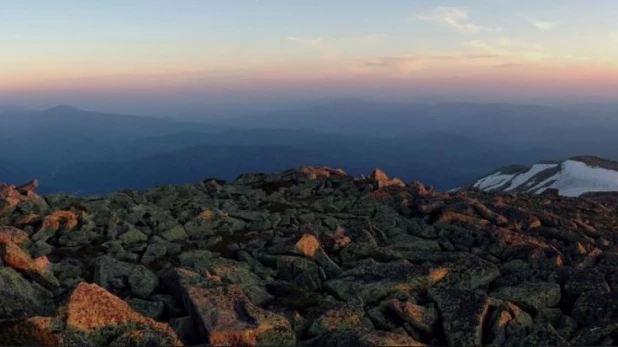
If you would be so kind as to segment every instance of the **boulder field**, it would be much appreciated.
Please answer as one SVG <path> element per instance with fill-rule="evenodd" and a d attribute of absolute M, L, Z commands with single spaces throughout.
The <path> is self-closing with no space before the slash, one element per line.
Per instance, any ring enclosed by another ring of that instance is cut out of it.
<path fill-rule="evenodd" d="M 417 182 L 405 183 L 378 170 L 368 177 L 351 177 L 341 170 L 307 167 L 275 174 L 244 174 L 231 183 L 211 178 L 195 184 L 156 187 L 143 191 L 121 191 L 104 196 L 36 195 L 37 181 L 19 187 L 0 183 L 0 345 L 93 346 L 161 345 L 328 346 L 562 346 L 617 345 L 618 337 L 618 194 L 591 194 L 576 198 L 559 197 L 552 190 L 540 195 L 494 193 L 471 191 L 443 193 Z"/>

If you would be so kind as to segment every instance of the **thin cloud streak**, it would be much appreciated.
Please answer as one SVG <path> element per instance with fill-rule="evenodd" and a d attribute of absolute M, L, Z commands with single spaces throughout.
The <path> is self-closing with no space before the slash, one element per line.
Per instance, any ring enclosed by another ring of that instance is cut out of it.
<path fill-rule="evenodd" d="M 388 38 L 388 35 L 382 34 L 369 34 L 367 35 L 355 37 L 351 41 L 358 42 L 372 42 L 379 41 L 383 39 Z"/>
<path fill-rule="evenodd" d="M 529 66 L 530 65 L 525 64 L 515 63 L 504 63 L 506 64 L 502 64 L 495 66 L 496 68 L 507 69 L 517 68 L 521 68 Z"/>
<path fill-rule="evenodd" d="M 520 42 L 512 42 L 499 39 L 497 44 L 491 44 L 481 40 L 464 41 L 463 46 L 498 58 L 511 59 L 516 59 L 526 61 L 544 61 L 552 57 L 551 55 L 543 51 L 542 46 L 532 44 L 532 47 L 537 49 L 527 49 L 529 44 L 524 44 Z"/>
<path fill-rule="evenodd" d="M 323 38 L 321 37 L 305 37 L 290 36 L 286 37 L 287 41 L 300 44 L 315 46 L 319 46 L 323 44 Z"/>
<path fill-rule="evenodd" d="M 540 20 L 536 18 L 530 16 L 522 15 L 521 17 L 527 21 L 539 30 L 542 31 L 549 31 L 554 29 L 557 27 L 557 23 Z"/>
<path fill-rule="evenodd" d="M 484 27 L 470 22 L 468 12 L 467 10 L 449 7 L 437 7 L 432 13 L 416 16 L 416 19 L 423 21 L 438 23 L 449 27 L 466 34 L 474 34 L 482 32 L 492 32 L 501 31 L 501 29 L 496 29 Z"/>
<path fill-rule="evenodd" d="M 407 74 L 417 71 L 423 68 L 424 60 L 420 58 L 416 57 L 380 57 L 365 62 L 365 66 L 371 68 L 385 69 L 389 71 L 392 71 L 400 73 Z"/>

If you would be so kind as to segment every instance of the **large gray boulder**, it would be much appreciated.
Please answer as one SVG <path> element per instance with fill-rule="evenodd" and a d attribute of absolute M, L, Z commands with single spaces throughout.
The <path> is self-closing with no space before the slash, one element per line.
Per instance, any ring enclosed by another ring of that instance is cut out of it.
<path fill-rule="evenodd" d="M 37 292 L 32 286 L 30 282 L 23 277 L 16 271 L 11 268 L 0 266 L 0 322 L 4 320 L 15 320 L 35 315 L 40 308 L 41 302 L 38 297 Z"/>

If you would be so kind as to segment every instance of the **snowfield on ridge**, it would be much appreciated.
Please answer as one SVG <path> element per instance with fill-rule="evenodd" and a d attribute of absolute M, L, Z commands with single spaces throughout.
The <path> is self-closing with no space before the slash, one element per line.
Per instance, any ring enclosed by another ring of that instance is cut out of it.
<path fill-rule="evenodd" d="M 618 191 L 618 171 L 610 167 L 601 167 L 584 158 L 573 158 L 557 163 L 538 163 L 524 169 L 514 170 L 501 169 L 474 182 L 471 186 L 475 190 L 532 193 L 540 194 L 549 189 L 557 189 L 559 194 L 563 196 L 576 197 L 586 193 Z M 598 159 L 608 163 L 609 161 Z"/>

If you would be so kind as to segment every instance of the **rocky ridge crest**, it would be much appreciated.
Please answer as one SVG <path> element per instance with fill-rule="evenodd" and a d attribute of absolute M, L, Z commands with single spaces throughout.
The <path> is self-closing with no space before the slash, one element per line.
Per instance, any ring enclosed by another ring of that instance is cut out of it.
<path fill-rule="evenodd" d="M 404 346 L 437 345 L 460 346 L 501 345 L 615 345 L 618 341 L 618 226 L 616 197 L 603 194 L 571 199 L 550 194 L 526 195 L 471 191 L 440 193 L 418 182 L 407 184 L 378 170 L 369 177 L 355 178 L 328 168 L 304 168 L 276 174 L 246 174 L 229 183 L 214 179 L 188 185 L 156 187 L 143 192 L 123 191 L 104 196 L 36 195 L 37 181 L 23 186 L 0 185 L 0 344 L 13 345 L 227 345 Z"/>

